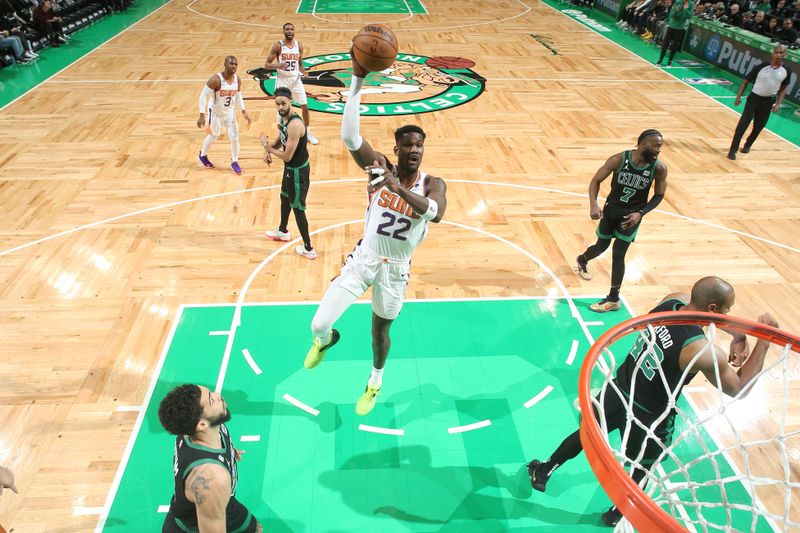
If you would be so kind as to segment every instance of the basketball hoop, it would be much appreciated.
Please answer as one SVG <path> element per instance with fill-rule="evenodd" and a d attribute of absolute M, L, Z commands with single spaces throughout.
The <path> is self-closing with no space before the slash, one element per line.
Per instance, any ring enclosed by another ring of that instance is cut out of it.
<path fill-rule="evenodd" d="M 689 311 L 672 311 L 635 317 L 612 328 L 602 335 L 589 350 L 580 371 L 579 396 L 582 418 L 580 433 L 583 448 L 595 474 L 608 495 L 624 516 L 620 524 L 623 529 L 633 527 L 642 532 L 676 533 L 690 530 L 736 531 L 731 516 L 737 513 L 751 513 L 753 525 L 761 518 L 783 525 L 784 530 L 800 527 L 800 521 L 790 516 L 791 490 L 800 490 L 800 483 L 790 480 L 785 439 L 798 435 L 797 431 L 786 433 L 786 413 L 781 419 L 779 434 L 768 440 L 782 448 L 783 463 L 779 477 L 764 476 L 761 472 L 755 473 L 747 457 L 750 446 L 765 444 L 765 440 L 745 442 L 737 430 L 731 407 L 746 402 L 741 393 L 734 398 L 725 397 L 720 391 L 720 406 L 702 417 L 676 404 L 676 418 L 687 427 L 674 431 L 673 443 L 660 443 L 662 451 L 639 487 L 629 474 L 641 457 L 625 457 L 624 446 L 615 446 L 609 437 L 603 414 L 603 399 L 606 394 L 622 394 L 612 379 L 630 349 L 629 341 L 640 337 L 654 339 L 654 327 L 675 325 L 691 325 L 708 326 L 706 350 L 712 351 L 718 328 L 746 334 L 782 347 L 780 357 L 774 361 L 775 349 L 769 352 L 763 368 L 746 389 L 750 389 L 765 374 L 784 374 L 784 410 L 788 409 L 786 382 L 789 352 L 800 352 L 800 337 L 756 322 L 731 316 Z M 680 458 L 679 446 L 694 438 L 701 439 L 703 424 L 719 420 L 721 416 L 736 436 L 737 445 L 722 450 L 705 448 L 705 455 Z M 734 475 L 721 474 L 719 468 L 711 479 L 697 479 L 688 472 L 704 459 L 714 464 L 731 451 L 742 452 L 745 458 L 745 467 L 740 474 L 733 466 Z M 783 486 L 785 510 L 773 512 L 762 509 L 751 488 Z M 625 433 L 634 423 L 652 435 L 656 424 L 649 428 L 637 420 L 631 403 L 635 393 L 632 387 L 629 400 L 625 400 L 627 417 Z M 706 502 L 696 494 L 710 487 L 720 492 L 722 502 Z M 749 502 L 734 501 L 729 497 L 734 485 L 746 488 L 738 492 L 752 495 Z M 715 513 L 728 517 L 714 521 L 706 515 Z M 646 349 L 652 350 L 652 341 L 645 340 Z M 591 392 L 599 387 L 600 391 L 595 398 Z M 657 372 L 664 376 L 659 364 Z M 676 391 L 684 384 L 683 378 Z"/>

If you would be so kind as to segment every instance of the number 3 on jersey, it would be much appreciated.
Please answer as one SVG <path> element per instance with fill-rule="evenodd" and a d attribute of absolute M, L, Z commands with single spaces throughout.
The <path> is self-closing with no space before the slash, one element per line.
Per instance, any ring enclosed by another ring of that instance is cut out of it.
<path fill-rule="evenodd" d="M 381 217 L 389 219 L 387 221 L 378 225 L 376 232 L 381 235 L 387 236 L 403 241 L 408 240 L 404 234 L 411 228 L 412 223 L 409 219 L 402 217 L 398 217 L 391 213 L 387 212 L 383 212 Z M 397 224 L 397 228 L 392 231 L 386 231 L 387 229 L 392 230 L 390 229 Z"/>

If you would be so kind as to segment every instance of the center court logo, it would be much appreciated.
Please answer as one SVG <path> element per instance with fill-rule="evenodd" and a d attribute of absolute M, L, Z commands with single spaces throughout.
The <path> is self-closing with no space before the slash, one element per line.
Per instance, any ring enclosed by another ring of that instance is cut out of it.
<path fill-rule="evenodd" d="M 485 88 L 485 78 L 473 71 L 474 62 L 466 58 L 444 56 L 434 57 L 406 54 L 399 54 L 392 66 L 380 72 L 372 72 L 367 76 L 361 92 L 362 96 L 361 115 L 372 116 L 393 116 L 433 112 L 464 104 L 473 100 L 482 94 Z M 324 113 L 341 114 L 348 96 L 352 72 L 350 53 L 336 53 L 304 58 L 303 63 L 308 74 L 302 81 L 308 96 L 308 109 Z M 275 79 L 271 77 L 260 81 L 261 88 L 268 95 L 274 95 Z"/>

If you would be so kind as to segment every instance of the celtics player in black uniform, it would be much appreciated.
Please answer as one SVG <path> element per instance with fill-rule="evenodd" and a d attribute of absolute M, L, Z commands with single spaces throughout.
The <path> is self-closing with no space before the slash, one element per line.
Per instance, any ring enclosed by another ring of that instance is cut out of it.
<path fill-rule="evenodd" d="M 265 152 L 264 160 L 270 165 L 273 155 L 285 162 L 281 191 L 281 218 L 279 227 L 275 230 L 266 231 L 265 235 L 274 240 L 287 242 L 292 239 L 287 227 L 290 211 L 294 212 L 296 222 L 304 243 L 296 247 L 295 251 L 308 259 L 316 259 L 317 253 L 311 243 L 308 223 L 305 212 L 306 208 L 306 199 L 310 184 L 310 172 L 309 155 L 307 147 L 307 128 L 300 116 L 292 112 L 292 92 L 286 87 L 280 87 L 275 90 L 275 103 L 281 119 L 278 125 L 280 135 L 271 145 L 267 136 L 262 134 L 260 139 Z"/>
<path fill-rule="evenodd" d="M 590 214 L 591 219 L 600 221 L 596 230 L 597 241 L 576 259 L 577 264 L 575 271 L 583 279 L 590 280 L 591 276 L 588 270 L 588 262 L 603 253 L 609 246 L 612 239 L 616 239 L 612 249 L 612 270 L 610 291 L 607 297 L 591 305 L 590 309 L 596 312 L 614 311 L 620 309 L 619 294 L 625 271 L 625 256 L 638 231 L 639 225 L 644 215 L 656 208 L 663 198 L 667 187 L 667 167 L 657 159 L 663 144 L 663 136 L 656 130 L 649 129 L 640 134 L 635 150 L 614 154 L 596 173 L 589 184 Z M 613 173 L 611 190 L 601 212 L 597 202 L 600 184 Z M 649 191 L 655 182 L 654 196 L 648 201 Z"/>
<path fill-rule="evenodd" d="M 730 396 L 735 396 L 751 382 L 762 369 L 769 342 L 760 339 L 750 354 L 745 334 L 734 333 L 728 353 L 720 347 L 706 351 L 696 360 L 691 362 L 708 344 L 703 329 L 696 325 L 672 325 L 653 328 L 656 338 L 651 350 L 646 349 L 651 340 L 640 335 L 617 371 L 614 381 L 621 392 L 629 398 L 633 388 L 633 416 L 647 427 L 655 423 L 669 407 L 669 396 L 679 397 L 683 388 L 698 372 L 702 372 L 711 383 Z M 695 283 L 690 296 L 683 293 L 670 293 L 650 312 L 675 311 L 698 311 L 727 314 L 734 302 L 734 289 L 729 283 L 717 277 L 705 277 Z M 625 451 L 626 457 L 635 458 L 644 450 L 640 464 L 647 469 L 671 440 L 675 412 L 674 407 L 654 429 L 654 433 L 659 442 L 647 436 L 644 430 L 636 424 L 631 424 Z M 533 489 L 544 492 L 549 479 L 555 470 L 582 451 L 579 431 L 575 431 L 563 441 L 547 461 L 534 460 L 528 463 L 527 468 Z M 606 389 L 603 412 L 609 433 L 614 430 L 625 431 L 627 406 L 612 387 Z M 616 524 L 621 516 L 615 506 L 601 516 L 605 524 L 611 526 Z M 641 468 L 634 468 L 631 478 L 639 484 L 647 472 Z M 778 328 L 774 319 L 767 313 L 758 318 L 761 323 Z M 684 382 L 680 383 L 683 373 L 691 364 L 691 369 Z M 728 365 L 740 366 L 738 371 Z M 639 364 L 641 357 L 648 358 Z"/>
<path fill-rule="evenodd" d="M 225 423 L 231 418 L 223 397 L 202 386 L 187 384 L 175 388 L 166 395 L 159 405 L 158 416 L 163 427 L 169 432 L 176 435 L 174 458 L 174 483 L 175 491 L 161 533 L 183 533 L 188 532 L 211 533 L 257 533 L 263 530 L 245 506 L 235 499 L 238 477 L 237 465 L 243 451 L 235 449 Z"/>

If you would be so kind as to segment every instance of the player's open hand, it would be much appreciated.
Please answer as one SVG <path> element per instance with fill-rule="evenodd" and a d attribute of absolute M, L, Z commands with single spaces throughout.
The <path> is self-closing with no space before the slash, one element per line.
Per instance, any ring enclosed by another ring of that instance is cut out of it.
<path fill-rule="evenodd" d="M 198 118 L 197 121 L 197 127 L 199 128 L 203 128 L 205 125 L 205 117 L 204 113 L 200 113 Z"/>

